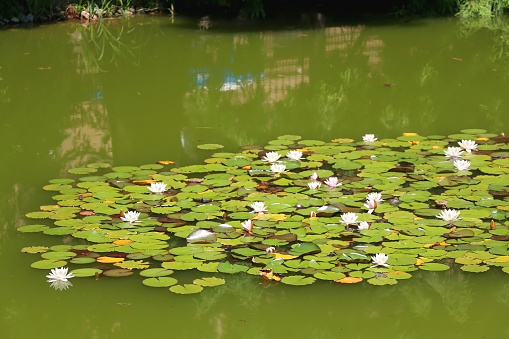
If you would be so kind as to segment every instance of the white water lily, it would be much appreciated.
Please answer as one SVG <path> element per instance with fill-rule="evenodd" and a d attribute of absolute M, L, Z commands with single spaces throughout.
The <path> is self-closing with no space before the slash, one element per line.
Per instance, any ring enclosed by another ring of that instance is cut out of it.
<path fill-rule="evenodd" d="M 270 166 L 270 170 L 275 174 L 279 174 L 285 172 L 286 172 L 286 165 L 282 164 L 273 164 Z"/>
<path fill-rule="evenodd" d="M 266 206 L 265 206 L 264 202 L 258 201 L 251 203 L 250 206 L 253 210 L 252 212 L 264 214 L 262 213 L 267 212 Z"/>
<path fill-rule="evenodd" d="M 51 283 L 56 282 L 67 282 L 68 280 L 69 279 L 74 277 L 72 273 L 68 273 L 68 268 L 66 267 L 62 267 L 60 268 L 56 268 L 52 269 L 50 273 L 46 276 L 49 280 L 46 281 Z"/>
<path fill-rule="evenodd" d="M 441 211 L 436 217 L 442 219 L 450 224 L 451 224 L 455 221 L 459 220 L 460 211 L 458 211 L 454 209 L 445 209 Z"/>
<path fill-rule="evenodd" d="M 275 152 L 267 152 L 264 157 L 262 157 L 261 161 L 266 161 L 270 163 L 274 163 L 274 162 L 278 161 L 281 156 L 279 153 Z"/>
<path fill-rule="evenodd" d="M 321 182 L 317 181 L 311 181 L 313 182 L 309 182 L 308 185 L 309 189 L 314 190 L 315 190 L 321 187 Z"/>
<path fill-rule="evenodd" d="M 455 160 L 453 163 L 454 167 L 459 171 L 465 171 L 469 170 L 470 165 L 471 165 L 470 161 L 466 160 Z"/>
<path fill-rule="evenodd" d="M 304 154 L 300 151 L 294 150 L 287 152 L 286 157 L 287 157 L 292 160 L 298 161 L 302 159 L 302 154 Z"/>
<path fill-rule="evenodd" d="M 369 200 L 366 200 L 366 204 L 363 205 L 367 208 L 368 208 L 368 213 L 370 214 L 376 209 L 377 205 L 377 204 L 376 200 L 371 199 L 367 199 Z"/>
<path fill-rule="evenodd" d="M 161 193 L 167 191 L 166 186 L 168 185 L 162 182 L 157 182 L 155 183 L 151 183 L 151 186 L 147 188 L 153 193 Z"/>
<path fill-rule="evenodd" d="M 376 141 L 377 141 L 377 139 L 374 134 L 366 134 L 362 137 L 364 142 L 368 143 L 372 143 Z"/>
<path fill-rule="evenodd" d="M 129 222 L 130 224 L 138 222 L 140 222 L 138 219 L 140 215 L 140 212 L 132 211 L 128 211 L 126 212 L 125 212 L 123 217 L 119 217 L 124 221 Z"/>
<path fill-rule="evenodd" d="M 348 213 L 343 213 L 341 216 L 342 221 L 341 219 L 340 223 L 345 225 L 346 226 L 354 224 L 356 224 L 358 216 L 357 217 L 356 213 L 350 212 L 346 212 Z"/>
<path fill-rule="evenodd" d="M 313 181 L 318 179 L 318 174 L 316 172 L 312 172 L 314 173 L 310 176 L 310 180 L 314 180 Z"/>
<path fill-rule="evenodd" d="M 328 186 L 332 188 L 334 188 L 338 187 L 342 185 L 341 181 L 340 183 L 337 177 L 328 177 L 330 178 L 326 179 L 324 183 Z"/>
<path fill-rule="evenodd" d="M 378 192 L 372 192 L 368 194 L 367 193 L 366 200 L 371 200 L 375 201 L 379 204 L 383 202 L 384 200 L 382 198 L 382 194 Z"/>
<path fill-rule="evenodd" d="M 362 230 L 369 229 L 369 225 L 368 222 L 364 221 L 363 221 L 359 223 L 358 228 L 360 230 Z"/>
<path fill-rule="evenodd" d="M 274 253 L 276 252 L 276 248 L 272 246 L 268 247 L 266 249 L 267 254 L 268 253 Z"/>
<path fill-rule="evenodd" d="M 371 268 L 379 266 L 386 266 L 384 267 L 390 266 L 386 263 L 389 257 L 387 254 L 381 253 L 376 253 L 374 257 L 373 255 L 371 258 L 373 262 L 373 266 L 371 266 Z"/>
<path fill-rule="evenodd" d="M 472 150 L 476 150 L 478 145 L 472 140 L 463 140 L 460 142 L 458 142 L 459 146 L 463 148 L 466 152 L 471 153 Z"/>
<path fill-rule="evenodd" d="M 444 150 L 445 156 L 450 159 L 454 160 L 455 159 L 461 158 L 463 151 L 461 147 L 448 147 L 448 148 Z"/>
<path fill-rule="evenodd" d="M 253 226 L 252 221 L 249 219 L 244 222 L 241 222 L 242 227 L 250 233 L 251 233 Z"/>

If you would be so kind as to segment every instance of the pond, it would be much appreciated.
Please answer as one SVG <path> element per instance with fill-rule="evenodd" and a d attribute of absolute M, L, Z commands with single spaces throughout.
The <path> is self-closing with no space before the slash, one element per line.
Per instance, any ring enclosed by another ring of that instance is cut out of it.
<path fill-rule="evenodd" d="M 484 28 L 450 19 L 392 20 L 378 18 L 339 20 L 321 15 L 309 14 L 260 24 L 208 19 L 143 16 L 95 24 L 57 23 L 29 29 L 15 28 L 0 31 L 0 143 L 2 158 L 0 185 L 0 259 L 2 290 L 0 301 L 0 328 L 3 338 L 51 337 L 67 335 L 86 338 L 137 338 L 158 332 L 177 337 L 260 338 L 276 336 L 421 338 L 433 336 L 457 338 L 501 338 L 509 335 L 505 317 L 509 308 L 509 279 L 498 266 L 482 274 L 463 272 L 457 265 L 444 272 L 417 271 L 394 286 L 373 286 L 365 282 L 351 285 L 320 281 L 308 286 L 291 286 L 265 282 L 261 277 L 236 274 L 222 275 L 227 283 L 193 295 L 178 295 L 165 289 L 145 287 L 139 274 L 121 278 L 73 278 L 71 289 L 60 291 L 50 288 L 44 276 L 50 272 L 29 267 L 41 255 L 21 253 L 22 247 L 71 244 L 70 237 L 18 232 L 16 228 L 36 223 L 50 224 L 48 220 L 33 221 L 24 215 L 52 203 L 53 192 L 41 189 L 52 179 L 73 177 L 67 170 L 95 163 L 108 163 L 114 166 L 140 166 L 170 159 L 180 166 L 200 164 L 214 152 L 200 149 L 196 146 L 211 143 L 224 144 L 223 152 L 238 152 L 241 145 L 266 145 L 283 134 L 327 141 L 340 137 L 361 140 L 364 134 L 373 133 L 379 138 L 395 138 L 410 131 L 422 135 L 450 135 L 469 128 L 480 128 L 499 135 L 509 128 L 507 90 L 509 72 L 506 22 Z M 190 282 L 204 274 L 191 270 L 179 272 L 179 281 Z"/>

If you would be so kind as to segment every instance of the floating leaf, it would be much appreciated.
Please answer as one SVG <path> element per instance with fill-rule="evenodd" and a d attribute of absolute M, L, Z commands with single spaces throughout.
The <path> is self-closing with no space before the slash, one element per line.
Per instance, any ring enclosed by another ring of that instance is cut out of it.
<path fill-rule="evenodd" d="M 44 231 L 50 228 L 48 227 L 50 226 L 42 225 L 28 225 L 26 226 L 22 226 L 17 228 L 18 231 L 27 233 L 40 232 Z"/>
<path fill-rule="evenodd" d="M 388 285 L 393 285 L 397 283 L 397 280 L 392 278 L 386 277 L 377 277 L 369 279 L 368 278 L 367 282 L 373 285 L 379 285 L 377 286 Z"/>
<path fill-rule="evenodd" d="M 215 277 L 204 277 L 206 278 L 197 279 L 193 280 L 193 284 L 197 285 L 210 287 L 214 286 L 218 286 L 224 284 L 225 284 L 226 281 L 223 279 Z"/>
<path fill-rule="evenodd" d="M 426 263 L 419 266 L 420 269 L 430 271 L 444 271 L 450 269 L 450 266 L 444 264 L 438 263 Z"/>
<path fill-rule="evenodd" d="M 232 264 L 228 262 L 222 262 L 218 264 L 217 269 L 219 272 L 233 274 L 241 272 L 246 272 L 249 268 L 248 266 L 237 264 Z"/>
<path fill-rule="evenodd" d="M 134 269 L 145 269 L 151 266 L 149 264 L 148 262 L 144 262 L 141 260 L 137 261 L 133 260 L 128 260 L 126 261 L 118 262 L 114 264 L 116 266 L 127 269 L 131 270 Z"/>
<path fill-rule="evenodd" d="M 174 272 L 173 271 L 165 268 L 148 268 L 150 269 L 145 269 L 141 271 L 140 270 L 140 275 L 146 277 L 160 277 L 170 275 Z"/>
<path fill-rule="evenodd" d="M 464 265 L 460 267 L 463 271 L 476 273 L 488 271 L 489 269 L 489 267 L 488 266 L 474 265 Z"/>
<path fill-rule="evenodd" d="M 197 146 L 197 148 L 204 150 L 211 150 L 220 149 L 224 147 L 223 145 L 217 144 L 202 144 Z"/>
<path fill-rule="evenodd" d="M 96 260 L 97 262 L 102 263 L 119 263 L 125 260 L 125 258 L 119 257 L 110 257 L 105 256 L 101 257 L 98 257 Z"/>
<path fill-rule="evenodd" d="M 27 253 L 35 254 L 36 253 L 43 253 L 48 251 L 49 249 L 48 247 L 44 246 L 31 246 L 29 247 L 25 247 L 21 249 L 22 252 Z"/>
<path fill-rule="evenodd" d="M 170 291 L 174 293 L 181 294 L 193 294 L 201 292 L 203 289 L 203 287 L 199 285 L 191 284 L 186 284 L 182 285 L 175 285 L 170 287 Z"/>
<path fill-rule="evenodd" d="M 290 250 L 289 253 L 291 255 L 298 256 L 308 254 L 317 253 L 321 251 L 319 246 L 313 243 L 299 243 Z"/>
<path fill-rule="evenodd" d="M 349 284 L 358 283 L 362 281 L 364 279 L 359 277 L 353 277 L 349 276 L 337 280 L 333 280 L 336 282 Z"/>
<path fill-rule="evenodd" d="M 120 268 L 122 269 L 114 269 L 103 271 L 103 275 L 110 277 L 124 277 L 129 276 L 133 274 L 133 272 L 132 270 L 124 269 Z"/>
<path fill-rule="evenodd" d="M 291 276 L 287 276 L 281 279 L 281 282 L 285 284 L 292 285 L 308 285 L 314 283 L 316 279 L 312 277 L 310 277 L 299 275 L 295 275 Z"/>
<path fill-rule="evenodd" d="M 154 287 L 168 287 L 177 284 L 177 279 L 171 277 L 167 277 L 159 276 L 157 277 L 151 277 L 143 280 L 142 283 L 147 286 Z"/>
<path fill-rule="evenodd" d="M 101 269 L 89 268 L 83 268 L 79 269 L 75 269 L 70 272 L 75 276 L 73 277 L 89 277 L 101 275 L 102 271 Z"/>
<path fill-rule="evenodd" d="M 334 280 L 334 281 L 342 279 L 345 277 L 345 274 L 339 272 L 323 271 L 324 272 L 319 272 L 314 274 L 314 277 L 318 279 L 325 280 Z"/>

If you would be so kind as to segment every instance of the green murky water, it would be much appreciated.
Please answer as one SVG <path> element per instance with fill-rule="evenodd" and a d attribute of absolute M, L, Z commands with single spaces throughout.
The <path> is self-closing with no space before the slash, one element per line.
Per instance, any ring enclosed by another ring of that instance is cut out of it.
<path fill-rule="evenodd" d="M 67 243 L 67 238 L 17 233 L 15 228 L 32 222 L 23 215 L 51 202 L 51 194 L 41 189 L 49 179 L 67 176 L 67 169 L 101 161 L 118 165 L 142 165 L 169 158 L 181 165 L 200 163 L 210 154 L 195 147 L 204 143 L 222 143 L 226 150 L 236 150 L 242 144 L 265 143 L 281 134 L 297 134 L 307 138 L 327 140 L 339 137 L 359 138 L 367 132 L 382 137 L 395 137 L 404 132 L 448 135 L 465 128 L 483 128 L 499 134 L 509 128 L 507 91 L 509 70 L 504 35 L 507 30 L 470 30 L 452 19 L 426 20 L 407 23 L 379 21 L 338 23 L 313 19 L 268 25 L 269 29 L 213 21 L 210 30 L 198 29 L 197 20 L 177 18 L 173 25 L 168 18 L 142 17 L 87 27 L 74 23 L 49 25 L 33 29 L 0 30 L 0 175 L 0 265 L 1 269 L 0 326 L 3 338 L 47 338 L 68 335 L 81 338 L 135 338 L 156 335 L 197 338 L 262 338 L 276 336 L 326 338 L 426 338 L 432 336 L 458 338 L 500 338 L 509 336 L 509 327 L 504 319 L 509 307 L 509 279 L 499 268 L 480 275 L 464 273 L 457 268 L 446 272 L 421 272 L 395 286 L 376 287 L 365 284 L 350 286 L 321 282 L 306 287 L 266 286 L 258 277 L 228 276 L 226 285 L 204 291 L 196 296 L 180 296 L 164 290 L 144 287 L 136 274 L 128 278 L 73 279 L 74 286 L 66 292 L 54 291 L 45 281 L 47 272 L 29 268 L 36 256 L 20 253 L 23 246 Z M 200 274 L 191 272 L 182 275 L 190 281 Z"/>

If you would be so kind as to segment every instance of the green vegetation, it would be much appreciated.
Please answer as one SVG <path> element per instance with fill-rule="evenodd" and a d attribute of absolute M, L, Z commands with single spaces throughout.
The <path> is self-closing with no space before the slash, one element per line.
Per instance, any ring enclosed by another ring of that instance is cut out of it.
<path fill-rule="evenodd" d="M 71 277 L 126 277 L 136 273 L 143 277 L 143 284 L 181 294 L 200 293 L 204 288 L 228 284 L 231 274 L 255 275 L 271 284 L 308 285 L 320 280 L 345 284 L 365 282 L 374 285 L 393 285 L 410 278 L 418 271 L 444 271 L 458 266 L 463 272 L 480 273 L 494 268 L 509 274 L 509 165 L 508 138 L 479 129 L 466 129 L 457 134 L 422 136 L 409 132 L 395 139 L 378 139 L 372 134 L 363 135 L 362 142 L 340 137 L 331 141 L 306 140 L 297 135 L 283 135 L 264 146 L 244 145 L 238 153 L 224 151 L 219 143 L 198 145 L 204 155 L 210 152 L 204 164 L 176 167 L 174 161 L 160 161 L 156 164 L 111 167 L 108 163 L 93 163 L 86 167 L 69 169 L 70 177 L 50 180 L 44 189 L 53 193 L 54 204 L 40 206 L 39 210 L 26 214 L 27 218 L 40 220 L 35 224 L 20 226 L 17 231 L 66 237 L 66 244 L 51 246 L 40 244 L 23 248 L 22 252 L 41 255 L 31 265 L 34 269 L 52 270 L 53 288 L 66 289 L 72 285 L 65 280 Z M 180 271 L 199 271 L 200 278 L 192 280 Z"/>
<path fill-rule="evenodd" d="M 8 18 L 23 13 L 32 13 L 37 18 L 45 17 L 50 18 L 57 17 L 69 7 L 76 10 L 78 14 L 83 10 L 87 10 L 91 13 L 96 13 L 99 19 L 114 14 L 120 9 L 125 11 L 131 8 L 141 8 L 151 11 L 158 11 L 173 14 L 214 14 L 230 16 L 235 16 L 239 15 L 254 18 L 264 17 L 278 12 L 291 10 L 304 11 L 313 10 L 326 11 L 330 13 L 371 12 L 390 14 L 398 16 L 419 15 L 431 16 L 444 15 L 456 15 L 463 18 L 486 18 L 500 15 L 509 8 L 509 0 L 396 0 L 373 3 L 368 6 L 364 3 L 359 3 L 351 1 L 342 1 L 324 0 L 319 2 L 299 1 L 289 3 L 285 0 L 274 1 L 262 0 L 77 0 L 58 1 L 54 0 L 5 0 L 0 2 L 0 17 Z M 69 18 L 76 18 L 76 16 L 65 15 Z"/>

